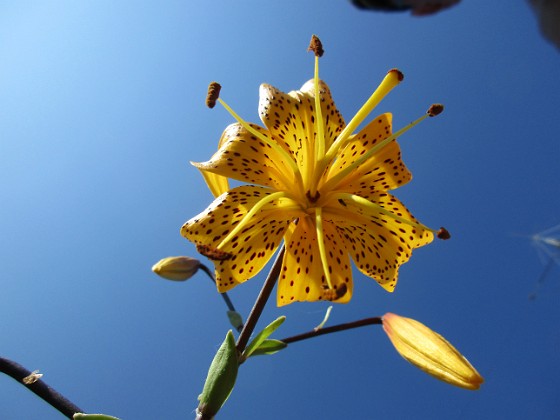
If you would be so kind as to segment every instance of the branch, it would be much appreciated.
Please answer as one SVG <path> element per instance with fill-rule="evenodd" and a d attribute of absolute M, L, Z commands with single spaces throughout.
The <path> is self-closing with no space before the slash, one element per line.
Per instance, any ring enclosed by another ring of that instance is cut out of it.
<path fill-rule="evenodd" d="M 15 379 L 19 383 L 26 386 L 27 388 L 63 414 L 68 418 L 72 419 L 75 413 L 82 413 L 85 412 L 70 401 L 40 379 L 33 383 L 25 385 L 22 380 L 26 377 L 33 373 L 19 364 L 6 358 L 0 357 L 0 371 Z"/>

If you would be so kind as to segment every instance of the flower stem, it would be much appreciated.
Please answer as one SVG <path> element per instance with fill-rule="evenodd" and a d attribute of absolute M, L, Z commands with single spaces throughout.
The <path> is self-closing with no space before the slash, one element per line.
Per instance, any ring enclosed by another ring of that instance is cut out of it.
<path fill-rule="evenodd" d="M 222 292 L 224 293 L 220 293 L 220 294 L 223 298 L 229 310 L 233 312 L 237 312 L 232 302 L 226 292 Z M 200 264 L 200 269 L 204 271 L 210 278 L 214 283 L 215 284 L 216 282 L 214 276 L 211 271 L 208 267 L 202 264 Z"/>
<path fill-rule="evenodd" d="M 285 248 L 284 245 L 278 254 L 275 261 L 261 290 L 237 341 L 236 346 L 238 353 L 241 354 L 247 345 L 250 337 L 257 323 L 269 297 L 279 276 L 284 254 Z"/>
<path fill-rule="evenodd" d="M 382 324 L 382 317 L 372 317 L 356 321 L 337 325 L 329 327 L 323 328 L 317 328 L 311 331 L 297 335 L 285 338 L 279 340 L 287 344 L 312 338 L 322 335 L 346 330 L 365 326 L 378 324 Z"/>
<path fill-rule="evenodd" d="M 81 413 L 85 412 L 48 385 L 40 379 L 35 382 L 24 386 L 41 398 L 68 418 L 72 419 L 75 413 Z M 11 377 L 23 385 L 23 379 L 33 373 L 19 364 L 6 358 L 0 357 L 0 371 Z"/>

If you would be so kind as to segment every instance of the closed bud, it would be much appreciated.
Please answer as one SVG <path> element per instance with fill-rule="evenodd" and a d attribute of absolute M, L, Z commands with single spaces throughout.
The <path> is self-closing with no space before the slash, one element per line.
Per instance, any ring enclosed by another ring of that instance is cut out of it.
<path fill-rule="evenodd" d="M 168 257 L 160 260 L 152 267 L 152 271 L 161 277 L 169 280 L 180 281 L 185 281 L 192 277 L 198 270 L 200 266 L 200 261 L 196 259 L 184 256 L 178 256 L 176 257 Z"/>
<path fill-rule="evenodd" d="M 392 343 L 401 356 L 420 369 L 440 380 L 459 387 L 474 390 L 478 389 L 484 380 L 481 376 L 462 354 L 443 337 L 416 320 L 399 316 L 388 312 L 383 317 L 383 328 L 389 337 Z"/>

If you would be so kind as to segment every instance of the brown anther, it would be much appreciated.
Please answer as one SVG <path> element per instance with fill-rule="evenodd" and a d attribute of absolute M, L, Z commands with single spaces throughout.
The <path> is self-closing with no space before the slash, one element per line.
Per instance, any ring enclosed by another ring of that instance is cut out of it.
<path fill-rule="evenodd" d="M 442 111 L 443 113 L 444 108 L 443 104 L 432 104 L 428 110 L 427 113 L 429 116 L 429 117 L 433 117 L 439 115 Z"/>
<path fill-rule="evenodd" d="M 312 35 L 312 37 L 309 45 L 307 51 L 313 51 L 316 57 L 322 57 L 324 53 L 323 47 L 321 42 L 319 38 L 315 35 Z"/>
<path fill-rule="evenodd" d="M 312 205 L 314 203 L 319 199 L 320 195 L 320 194 L 317 190 L 313 196 L 312 197 L 310 192 L 309 189 L 306 193 L 306 197 Z"/>
<path fill-rule="evenodd" d="M 215 82 L 211 82 L 209 85 L 206 99 L 206 103 L 207 107 L 212 108 L 216 105 L 216 101 L 218 100 L 220 91 L 221 90 L 221 86 L 219 83 Z"/>
<path fill-rule="evenodd" d="M 437 237 L 440 239 L 445 240 L 450 239 L 451 236 L 449 232 L 443 227 L 441 227 L 439 231 L 437 233 Z"/>
<path fill-rule="evenodd" d="M 322 294 L 322 298 L 327 301 L 335 301 L 341 298 L 346 294 L 348 289 L 347 288 L 346 284 L 343 283 L 336 288 L 332 289 L 330 289 L 325 286 L 325 287 Z"/>
<path fill-rule="evenodd" d="M 201 244 L 197 244 L 197 250 L 200 254 L 205 256 L 211 260 L 220 261 L 228 260 L 232 258 L 233 254 L 222 251 L 215 248 L 211 248 L 210 246 Z"/>
<path fill-rule="evenodd" d="M 397 76 L 400 83 L 404 78 L 404 74 L 399 70 L 395 68 L 390 70 L 389 69 L 388 73 L 394 72 L 398 75 Z"/>

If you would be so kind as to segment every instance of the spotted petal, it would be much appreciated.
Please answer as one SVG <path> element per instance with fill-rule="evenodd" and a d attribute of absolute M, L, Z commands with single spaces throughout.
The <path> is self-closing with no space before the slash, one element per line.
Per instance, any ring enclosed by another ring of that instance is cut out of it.
<path fill-rule="evenodd" d="M 277 301 L 279 307 L 297 301 L 336 300 L 337 303 L 345 303 L 349 301 L 352 295 L 353 286 L 349 256 L 344 246 L 344 242 L 335 227 L 327 224 L 323 226 L 328 265 L 331 273 L 331 280 L 334 290 L 329 291 L 320 257 L 315 227 L 312 221 L 307 217 L 300 218 L 297 224 L 291 224 L 285 236 L 286 251 L 283 259 L 282 272 L 279 279 Z M 335 294 L 333 294 L 338 290 L 344 293 L 337 299 Z"/>
<path fill-rule="evenodd" d="M 229 189 L 229 183 L 228 178 L 220 175 L 215 174 L 209 171 L 200 168 L 200 171 L 205 180 L 207 185 L 214 196 L 214 197 L 218 197 Z M 227 139 L 224 132 L 221 137 L 218 144 L 218 150 L 222 146 Z"/>
<path fill-rule="evenodd" d="M 301 91 L 292 91 L 287 94 L 267 84 L 260 85 L 259 115 L 262 121 L 276 140 L 296 161 L 300 167 L 304 167 L 315 156 L 314 145 L 317 134 L 315 106 L 315 92 L 312 80 L 302 86 Z M 322 80 L 319 85 L 321 93 L 321 108 L 325 129 L 325 148 L 330 146 L 338 134 L 345 126 L 344 120 L 335 105 L 328 87 Z"/>
<path fill-rule="evenodd" d="M 285 190 L 288 185 L 293 185 L 294 181 L 293 173 L 278 154 L 267 144 L 250 133 L 238 123 L 229 125 L 222 135 L 222 145 L 209 161 L 201 163 L 192 163 L 196 167 L 203 172 L 209 172 L 241 181 Z M 262 128 L 251 123 L 251 127 L 257 130 L 264 136 L 268 137 L 268 133 Z"/>
<path fill-rule="evenodd" d="M 389 194 L 381 193 L 375 197 L 373 205 L 341 199 L 329 202 L 323 213 L 325 220 L 330 222 L 336 227 L 356 265 L 361 272 L 374 279 L 388 291 L 392 292 L 396 285 L 398 274 L 398 268 L 410 258 L 413 249 L 430 243 L 433 239 L 433 235 L 431 231 L 423 229 L 412 215 L 399 200 Z M 417 225 L 412 226 L 386 214 L 383 210 L 389 211 L 399 218 L 405 219 Z M 380 206 L 376 211 L 375 206 Z"/>
<path fill-rule="evenodd" d="M 275 192 L 271 189 L 254 186 L 242 186 L 233 189 L 220 196 L 204 211 L 185 223 L 181 229 L 181 234 L 196 244 L 226 254 L 230 258 L 220 261 L 215 261 L 218 290 L 224 292 L 252 277 L 262 269 L 277 248 L 290 221 L 298 215 L 290 204 L 289 200 L 274 201 L 265 205 L 253 216 L 247 221 L 246 217 L 250 210 L 261 200 Z M 222 242 L 242 220 L 245 224 L 239 233 L 219 247 Z"/>
<path fill-rule="evenodd" d="M 384 146 L 347 175 L 338 183 L 336 190 L 344 191 L 367 198 L 377 193 L 394 189 L 404 185 L 412 179 L 412 175 L 402 161 L 400 147 L 395 140 Z M 349 167 L 367 152 L 391 135 L 391 126 L 392 114 L 386 113 L 373 120 L 357 134 L 352 136 L 337 158 L 334 164 L 329 171 L 328 178 L 332 178 L 345 169 Z"/>

